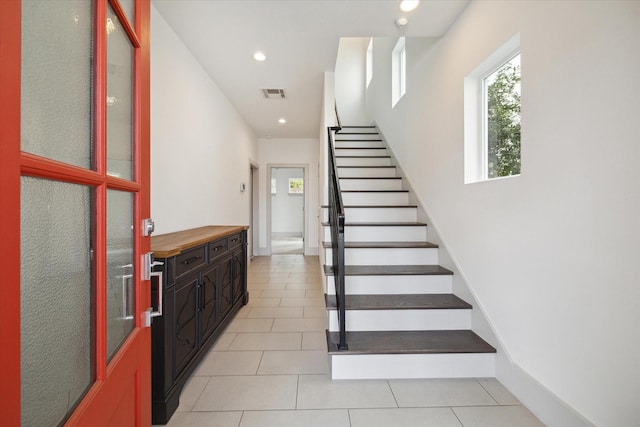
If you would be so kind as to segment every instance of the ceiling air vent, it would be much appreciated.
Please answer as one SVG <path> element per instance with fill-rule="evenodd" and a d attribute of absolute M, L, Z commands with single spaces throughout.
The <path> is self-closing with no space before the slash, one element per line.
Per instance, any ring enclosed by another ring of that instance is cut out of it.
<path fill-rule="evenodd" d="M 261 89 L 262 92 L 265 99 L 270 99 L 275 100 L 284 99 L 286 98 L 284 89 Z"/>

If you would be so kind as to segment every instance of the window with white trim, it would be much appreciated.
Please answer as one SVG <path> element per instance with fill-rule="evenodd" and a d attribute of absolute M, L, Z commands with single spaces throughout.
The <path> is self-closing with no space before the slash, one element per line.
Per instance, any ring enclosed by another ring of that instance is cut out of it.
<path fill-rule="evenodd" d="M 470 183 L 517 175 L 521 174 L 521 75 L 519 41 L 519 35 L 516 35 L 490 56 L 466 77 L 464 83 L 465 183 Z"/>
<path fill-rule="evenodd" d="M 366 87 L 368 88 L 371 82 L 373 73 L 373 38 L 370 38 L 369 41 L 366 53 Z"/>
<path fill-rule="evenodd" d="M 399 100 L 403 97 L 406 92 L 406 54 L 405 39 L 404 37 L 400 37 L 392 52 L 392 108 L 396 105 Z"/>
<path fill-rule="evenodd" d="M 483 140 L 487 179 L 516 175 L 520 175 L 520 145 L 521 133 L 520 118 L 521 106 L 520 99 L 521 89 L 520 54 L 518 53 L 493 72 L 483 79 Z"/>

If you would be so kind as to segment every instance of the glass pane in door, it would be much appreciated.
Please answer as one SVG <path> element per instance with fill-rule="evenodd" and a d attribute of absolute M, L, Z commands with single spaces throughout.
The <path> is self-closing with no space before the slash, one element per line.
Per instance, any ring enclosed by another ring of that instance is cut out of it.
<path fill-rule="evenodd" d="M 133 194 L 120 191 L 108 190 L 107 195 L 107 355 L 110 360 L 135 326 L 134 316 L 135 302 L 134 286 L 135 286 L 133 262 Z"/>
<path fill-rule="evenodd" d="M 94 291 L 92 249 L 92 209 L 93 191 L 90 187 L 29 177 L 21 177 L 21 409 L 23 426 L 56 426 L 66 419 L 94 380 L 94 323 L 93 295 Z"/>
<path fill-rule="evenodd" d="M 127 19 L 131 25 L 135 30 L 135 24 L 134 26 L 135 18 L 135 0 L 120 0 L 120 4 L 125 13 Z"/>
<path fill-rule="evenodd" d="M 23 151 L 86 168 L 93 167 L 92 76 L 93 48 L 92 25 L 94 21 L 92 2 L 85 0 L 23 0 L 22 4 L 21 135 L 21 147 Z"/>
<path fill-rule="evenodd" d="M 122 25 L 110 6 L 108 7 L 106 30 L 107 34 L 107 97 L 106 101 L 107 109 L 107 174 L 129 180 L 133 179 L 133 143 L 133 59 L 134 49 Z"/>

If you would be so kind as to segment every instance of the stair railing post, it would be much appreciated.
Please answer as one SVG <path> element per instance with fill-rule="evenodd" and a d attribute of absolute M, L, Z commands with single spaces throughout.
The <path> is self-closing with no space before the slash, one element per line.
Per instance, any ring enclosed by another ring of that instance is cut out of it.
<path fill-rule="evenodd" d="M 344 263 L 344 234 L 345 214 L 340 189 L 334 145 L 333 133 L 341 129 L 338 127 L 328 127 L 329 189 L 329 221 L 331 233 L 332 255 L 334 282 L 338 315 L 339 331 L 339 337 L 338 350 L 347 350 L 348 346 L 346 342 L 346 322 L 345 285 L 344 276 L 345 272 Z"/>

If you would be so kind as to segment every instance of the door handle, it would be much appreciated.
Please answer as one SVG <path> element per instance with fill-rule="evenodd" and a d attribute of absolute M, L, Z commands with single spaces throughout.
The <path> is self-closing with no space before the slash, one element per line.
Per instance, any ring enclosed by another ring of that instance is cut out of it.
<path fill-rule="evenodd" d="M 158 277 L 158 302 L 157 306 L 158 308 L 156 312 L 152 310 L 149 314 L 150 318 L 162 316 L 163 312 L 163 274 L 162 270 L 157 272 L 151 272 L 151 277 Z M 151 265 L 161 265 L 164 263 L 155 262 Z"/>
<path fill-rule="evenodd" d="M 128 320 L 133 319 L 133 315 L 130 309 L 131 307 L 131 302 L 129 297 L 130 293 L 129 293 L 131 286 L 133 275 L 131 274 L 122 274 L 122 315 L 124 320 Z M 121 267 L 124 269 L 133 267 L 133 264 L 129 264 Z"/>

